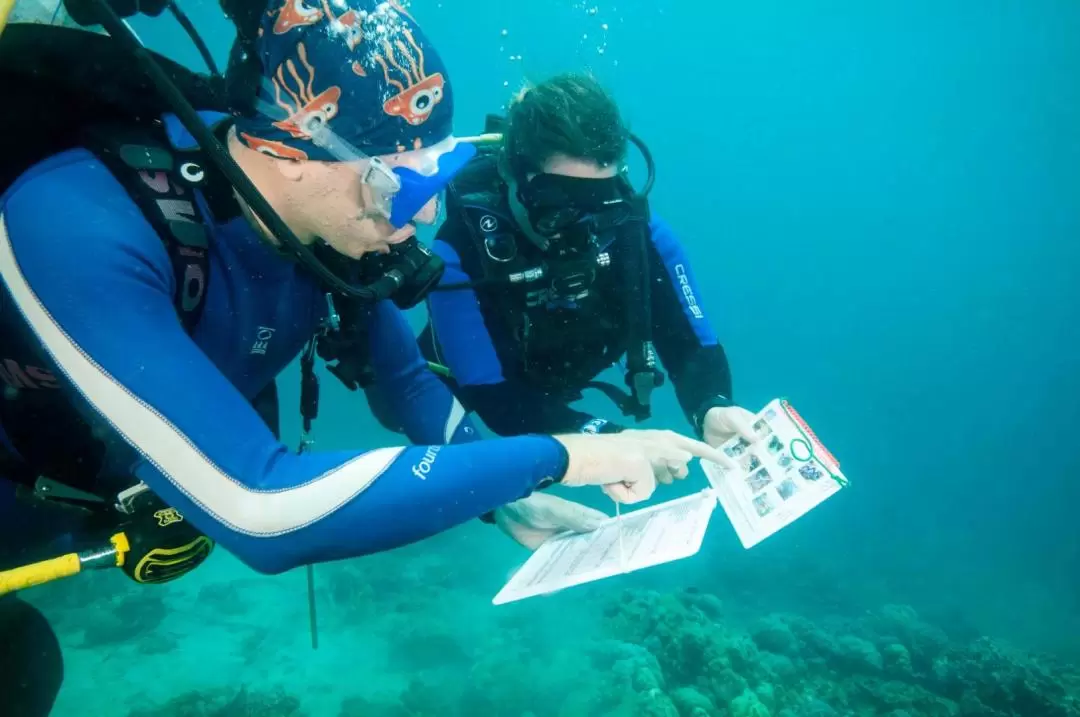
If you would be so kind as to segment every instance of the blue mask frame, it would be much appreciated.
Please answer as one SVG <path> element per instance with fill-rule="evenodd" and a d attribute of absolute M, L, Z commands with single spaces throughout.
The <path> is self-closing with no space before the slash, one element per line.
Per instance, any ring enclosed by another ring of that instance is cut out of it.
<path fill-rule="evenodd" d="M 475 157 L 477 150 L 473 144 L 460 141 L 454 149 L 441 155 L 438 159 L 437 171 L 429 176 L 406 167 L 395 167 L 393 171 L 400 183 L 400 189 L 392 196 L 389 223 L 399 229 L 407 225 L 431 199 L 443 192 L 456 175 Z"/>

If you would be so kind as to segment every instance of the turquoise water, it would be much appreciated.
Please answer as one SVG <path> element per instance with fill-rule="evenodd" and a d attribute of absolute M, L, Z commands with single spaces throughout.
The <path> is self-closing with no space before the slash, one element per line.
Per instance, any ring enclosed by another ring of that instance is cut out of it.
<path fill-rule="evenodd" d="M 303 570 L 272 578 L 256 575 L 223 552 L 176 585 L 136 589 L 121 574 L 90 576 L 25 593 L 55 621 L 68 663 L 56 715 L 303 715 L 335 717 L 467 717 L 915 715 L 1078 715 L 1080 694 L 1080 467 L 1073 428 L 1080 419 L 1080 6 L 1073 2 L 641 2 L 596 3 L 418 0 L 410 6 L 449 64 L 458 101 L 457 130 L 471 133 L 523 83 L 561 70 L 590 68 L 611 88 L 659 164 L 653 207 L 679 230 L 704 285 L 702 300 L 731 356 L 739 402 L 755 410 L 775 396 L 788 396 L 842 463 L 852 487 L 749 552 L 717 513 L 700 553 L 689 560 L 498 608 L 489 601 L 527 554 L 490 526 L 474 524 L 392 553 L 317 568 L 320 648 L 311 648 Z M 318 447 L 375 446 L 397 442 L 374 423 L 361 400 L 324 374 Z M 135 23 L 145 42 L 197 67 L 198 58 L 165 18 Z M 184 2 L 223 63 L 231 37 L 214 3 Z M 280 381 L 287 436 L 298 436 L 296 371 Z M 673 397 L 666 391 L 651 425 L 686 429 Z M 656 494 L 659 501 L 704 487 L 698 471 L 684 485 Z"/>

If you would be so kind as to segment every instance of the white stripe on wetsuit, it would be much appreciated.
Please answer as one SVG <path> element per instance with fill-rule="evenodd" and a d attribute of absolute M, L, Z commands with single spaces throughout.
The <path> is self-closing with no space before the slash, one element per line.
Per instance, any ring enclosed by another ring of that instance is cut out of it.
<path fill-rule="evenodd" d="M 466 415 L 465 409 L 455 397 L 452 402 L 449 416 L 448 416 L 444 430 L 444 443 L 449 444 L 461 423 Z"/>
<path fill-rule="evenodd" d="M 4 217 L 0 214 L 0 273 L 18 308 L 58 367 L 77 388 L 86 400 L 132 445 L 180 490 L 220 522 L 239 532 L 254 536 L 269 537 L 295 531 L 323 518 L 350 502 L 378 478 L 405 448 L 397 447 L 372 450 L 301 485 L 268 491 L 252 488 L 222 471 L 170 422 L 113 378 L 78 346 L 55 321 L 40 301 L 20 269 L 12 248 Z"/>

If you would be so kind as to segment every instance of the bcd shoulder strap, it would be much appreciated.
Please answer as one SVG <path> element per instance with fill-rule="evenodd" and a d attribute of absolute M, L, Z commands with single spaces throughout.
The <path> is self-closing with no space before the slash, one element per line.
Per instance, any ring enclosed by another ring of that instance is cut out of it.
<path fill-rule="evenodd" d="M 483 273 L 477 284 L 493 283 L 502 286 L 509 275 L 520 268 L 521 259 L 517 244 L 516 228 L 501 193 L 503 185 L 493 158 L 488 155 L 481 155 L 450 183 L 447 190 L 447 220 L 443 227 L 459 229 L 444 238 L 460 256 L 465 272 L 471 275 L 478 270 Z"/>
<path fill-rule="evenodd" d="M 652 337 L 652 292 L 649 253 L 651 244 L 650 211 L 645 197 L 634 196 L 634 217 L 625 225 L 624 238 L 629 245 L 624 268 L 627 286 L 632 300 L 627 302 L 626 324 L 628 337 L 627 365 L 624 380 L 630 392 L 623 411 L 639 422 L 651 416 L 651 396 L 654 390 L 662 386 L 665 377 L 658 367 L 658 360 Z"/>
<path fill-rule="evenodd" d="M 176 282 L 174 304 L 186 332 L 192 334 L 202 314 L 209 277 L 209 218 L 206 206 L 198 191 L 207 179 L 198 152 L 181 152 L 171 148 L 163 127 L 125 124 L 96 126 L 86 131 L 85 145 L 106 166 L 132 199 L 163 242 L 170 258 Z"/>

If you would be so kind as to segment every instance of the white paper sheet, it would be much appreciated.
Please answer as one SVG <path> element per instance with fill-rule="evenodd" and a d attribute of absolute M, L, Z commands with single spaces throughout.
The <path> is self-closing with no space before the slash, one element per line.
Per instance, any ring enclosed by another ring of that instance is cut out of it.
<path fill-rule="evenodd" d="M 838 462 L 789 403 L 778 399 L 770 402 L 756 417 L 754 429 L 760 439 L 751 445 L 739 437 L 726 442 L 720 449 L 739 463 L 739 470 L 729 470 L 707 461 L 702 461 L 702 467 L 715 490 L 718 499 L 744 547 L 748 549 L 795 521 L 847 485 L 847 479 L 841 472 Z"/>
<path fill-rule="evenodd" d="M 621 518 L 612 518 L 595 531 L 583 534 L 564 534 L 551 538 L 538 549 L 493 599 L 493 604 L 503 604 L 689 557 L 700 549 L 710 517 L 717 503 L 713 490 L 709 490 L 644 509 L 622 514 Z"/>
<path fill-rule="evenodd" d="M 700 548 L 712 514 L 719 501 L 744 547 L 749 548 L 801 517 L 848 484 L 836 460 L 787 400 L 775 399 L 757 414 L 753 428 L 761 439 L 752 444 L 738 437 L 720 447 L 740 465 L 733 471 L 704 460 L 701 465 L 712 487 L 696 494 L 611 518 L 595 531 L 584 534 L 562 534 L 547 540 L 523 565 L 492 600 L 495 605 L 507 603 L 693 556 Z"/>

